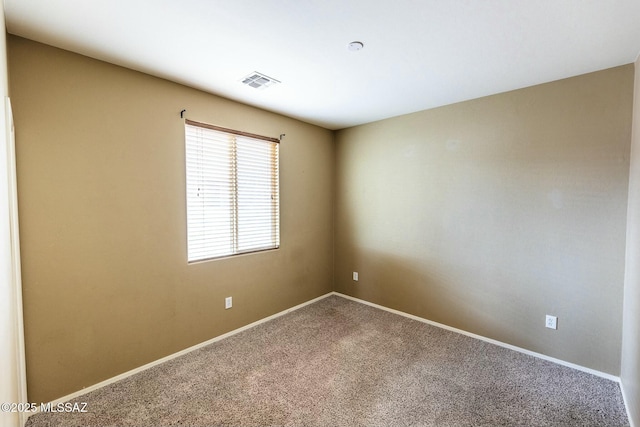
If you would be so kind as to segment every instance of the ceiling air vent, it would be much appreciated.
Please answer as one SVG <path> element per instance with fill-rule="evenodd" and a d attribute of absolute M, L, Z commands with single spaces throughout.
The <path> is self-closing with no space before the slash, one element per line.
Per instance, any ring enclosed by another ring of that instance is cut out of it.
<path fill-rule="evenodd" d="M 257 72 L 253 72 L 247 76 L 242 79 L 242 83 L 257 89 L 264 89 L 275 84 L 280 83 L 278 80 L 272 78 Z"/>

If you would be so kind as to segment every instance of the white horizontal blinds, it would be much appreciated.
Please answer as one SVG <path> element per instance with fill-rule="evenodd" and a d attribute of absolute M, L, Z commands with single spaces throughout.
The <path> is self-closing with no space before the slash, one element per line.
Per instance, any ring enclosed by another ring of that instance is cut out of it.
<path fill-rule="evenodd" d="M 186 124 L 186 158 L 188 255 L 189 261 L 227 255 L 234 252 L 234 227 L 235 181 L 233 167 L 233 147 L 229 136 L 223 133 Z"/>
<path fill-rule="evenodd" d="M 279 247 L 278 147 L 277 143 L 212 128 L 187 121 L 185 126 L 187 170 L 187 204 L 188 260 L 193 261 Z"/>
<path fill-rule="evenodd" d="M 279 246 L 279 224 L 278 217 L 279 205 L 278 182 L 278 144 L 273 142 L 258 140 L 237 135 L 237 181 L 238 215 L 238 251 L 243 252 L 255 250 L 274 248 Z"/>

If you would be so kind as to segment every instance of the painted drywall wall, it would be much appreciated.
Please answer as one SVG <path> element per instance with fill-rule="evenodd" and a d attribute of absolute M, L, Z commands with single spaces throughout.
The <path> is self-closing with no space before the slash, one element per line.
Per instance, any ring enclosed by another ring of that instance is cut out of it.
<path fill-rule="evenodd" d="M 156 78 L 10 35 L 8 42 L 10 88 L 14 98 L 27 357 L 29 401 L 49 401 L 332 291 L 332 217 L 334 142 L 330 131 Z M 179 113 L 185 108 L 190 119 L 269 136 L 287 134 L 280 146 L 281 246 L 278 250 L 188 265 L 186 259 L 184 125 Z M 224 310 L 224 297 L 233 296 L 233 309 Z"/>
<path fill-rule="evenodd" d="M 640 57 L 635 64 L 634 106 L 633 113 L 633 126 L 631 148 L 627 227 L 627 243 L 623 319 L 621 385 L 626 398 L 628 412 L 633 420 L 633 425 L 640 426 Z"/>
<path fill-rule="evenodd" d="M 337 131 L 336 139 L 335 289 L 339 292 L 603 372 L 619 376 L 626 221 L 632 103 L 633 65 L 626 66 Z M 545 329 L 545 314 L 558 316 L 558 330 Z M 359 282 L 352 281 L 352 271 L 359 271 Z"/>

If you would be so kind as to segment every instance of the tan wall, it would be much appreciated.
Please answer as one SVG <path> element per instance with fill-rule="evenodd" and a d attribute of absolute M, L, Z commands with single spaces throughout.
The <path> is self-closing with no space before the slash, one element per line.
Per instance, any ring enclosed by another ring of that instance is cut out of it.
<path fill-rule="evenodd" d="M 326 293 L 332 290 L 332 218 L 334 146 L 330 131 L 132 71 L 16 37 L 9 36 L 10 89 L 14 99 L 24 291 L 29 401 L 38 402 L 57 398 Z M 281 147 L 281 250 L 187 265 L 185 227 L 184 128 L 178 113 L 185 108 L 190 119 L 271 136 L 286 135 Z M 233 296 L 234 308 L 224 311 L 225 296 Z"/>
<path fill-rule="evenodd" d="M 336 138 L 336 186 L 335 287 L 337 291 L 442 323 L 614 375 L 620 374 L 621 323 L 632 102 L 633 65 L 608 70 L 338 131 Z M 545 313 L 558 316 L 559 330 L 544 329 Z M 351 271 L 359 271 L 359 283 L 351 281 Z"/>
<path fill-rule="evenodd" d="M 622 387 L 626 397 L 628 411 L 632 418 L 635 425 L 640 425 L 640 57 L 635 64 L 634 108 L 633 113 L 633 127 L 631 147 L 631 158 L 627 226 L 627 243 L 624 306 L 621 379 Z"/>

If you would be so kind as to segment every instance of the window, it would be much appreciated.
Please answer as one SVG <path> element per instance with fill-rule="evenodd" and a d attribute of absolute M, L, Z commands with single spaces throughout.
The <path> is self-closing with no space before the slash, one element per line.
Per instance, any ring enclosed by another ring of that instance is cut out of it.
<path fill-rule="evenodd" d="M 185 125 L 188 262 L 279 248 L 279 140 L 227 129 L 186 120 Z"/>

